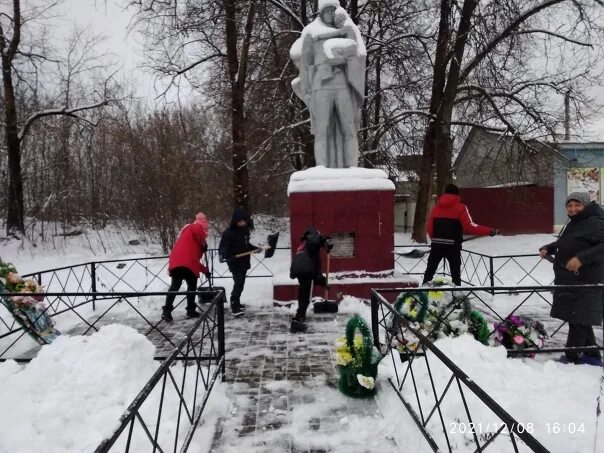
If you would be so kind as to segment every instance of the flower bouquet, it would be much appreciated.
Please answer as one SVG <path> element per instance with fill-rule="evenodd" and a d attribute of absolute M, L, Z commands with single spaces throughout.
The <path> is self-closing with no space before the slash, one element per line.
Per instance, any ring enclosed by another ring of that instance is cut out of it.
<path fill-rule="evenodd" d="M 451 280 L 444 278 L 438 278 L 427 284 L 436 289 L 423 292 L 404 292 L 395 300 L 394 308 L 410 322 L 410 326 L 431 340 L 452 336 L 457 337 L 467 332 L 473 335 L 476 340 L 488 345 L 489 332 L 488 325 L 480 313 L 472 308 L 470 300 L 467 293 L 455 291 L 438 291 L 438 286 L 451 286 Z M 391 345 L 397 348 L 401 354 L 401 359 L 406 360 L 408 355 L 416 350 L 419 345 L 419 339 L 405 327 L 397 326 L 393 315 L 390 322 L 393 334 L 396 329 Z"/>
<path fill-rule="evenodd" d="M 382 357 L 372 343 L 371 331 L 363 319 L 358 315 L 354 315 L 346 324 L 346 336 L 336 339 L 336 361 L 340 375 L 338 386 L 341 392 L 348 396 L 358 398 L 374 396 L 375 392 L 375 380 L 377 376 L 377 368 Z M 357 329 L 361 334 L 356 334 Z"/>
<path fill-rule="evenodd" d="M 494 324 L 494 341 L 496 345 L 502 345 L 507 349 L 522 351 L 526 349 L 539 349 L 543 346 L 548 336 L 542 323 L 518 316 L 514 315 L 509 315 L 503 322 Z M 524 356 L 534 357 L 535 353 L 528 353 Z"/>
<path fill-rule="evenodd" d="M 0 260 L 0 301 L 20 324 L 35 340 L 41 344 L 46 344 L 51 342 L 59 333 L 54 327 L 54 322 L 46 312 L 47 308 L 43 301 L 44 296 L 40 294 L 44 291 L 35 279 L 24 279 L 19 276 L 14 266 L 10 263 L 5 263 Z M 1 292 L 18 293 L 18 295 L 7 297 L 2 296 Z"/>

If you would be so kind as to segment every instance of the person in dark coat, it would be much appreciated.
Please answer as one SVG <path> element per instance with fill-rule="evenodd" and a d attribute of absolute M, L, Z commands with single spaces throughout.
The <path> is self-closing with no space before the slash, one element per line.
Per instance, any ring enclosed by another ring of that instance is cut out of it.
<path fill-rule="evenodd" d="M 236 257 L 236 255 L 252 251 L 262 251 L 262 249 L 255 246 L 250 243 L 250 230 L 251 220 L 249 214 L 242 208 L 236 208 L 233 213 L 230 225 L 223 233 L 219 245 L 219 260 L 227 263 L 233 278 L 234 285 L 230 297 L 230 301 L 232 313 L 236 316 L 242 315 L 245 305 L 240 303 L 240 298 L 244 288 L 247 270 L 251 267 L 249 253 L 241 257 Z"/>
<path fill-rule="evenodd" d="M 307 309 L 310 303 L 313 283 L 323 286 L 327 285 L 326 277 L 321 273 L 321 263 L 320 250 L 323 246 L 329 254 L 334 245 L 328 236 L 324 236 L 313 226 L 309 226 L 301 237 L 301 242 L 292 260 L 292 264 L 290 268 L 290 278 L 294 279 L 297 278 L 299 283 L 298 294 L 298 306 L 296 314 L 292 319 L 290 329 L 291 333 L 304 332 L 308 329 L 305 323 Z"/>
<path fill-rule="evenodd" d="M 200 262 L 207 248 L 208 224 L 205 213 L 199 212 L 193 223 L 185 225 L 181 231 L 170 253 L 168 270 L 171 280 L 169 291 L 174 292 L 179 291 L 183 281 L 186 281 L 188 293 L 196 291 L 197 280 L 201 272 L 209 277 L 209 270 Z M 162 309 L 162 318 L 168 322 L 173 322 L 172 311 L 176 294 L 169 294 L 166 298 L 165 305 Z M 192 318 L 200 317 L 200 313 L 195 310 L 195 294 L 188 294 L 186 307 L 187 317 Z"/>
<path fill-rule="evenodd" d="M 427 224 L 427 232 L 431 239 L 431 247 L 423 280 L 424 284 L 432 280 L 442 259 L 447 259 L 453 283 L 457 286 L 461 286 L 461 253 L 463 238 L 463 234 L 482 236 L 495 236 L 499 230 L 477 224 L 473 222 L 466 205 L 461 203 L 458 188 L 455 184 L 447 184 L 444 192 L 438 199 L 429 216 Z"/>
<path fill-rule="evenodd" d="M 567 197 L 566 206 L 569 221 L 555 242 L 542 246 L 539 251 L 541 257 L 554 256 L 553 268 L 555 276 L 555 285 L 580 285 L 604 283 L 604 212 L 598 204 L 590 201 L 588 192 L 573 192 Z M 566 347 L 580 347 L 597 345 L 592 326 L 602 324 L 604 293 L 604 289 L 571 289 L 554 290 L 551 316 L 569 322 L 569 328 Z M 601 351 L 588 351 L 583 354 L 569 350 L 565 355 L 567 360 L 574 363 L 595 361 L 600 363 L 602 356 Z"/>

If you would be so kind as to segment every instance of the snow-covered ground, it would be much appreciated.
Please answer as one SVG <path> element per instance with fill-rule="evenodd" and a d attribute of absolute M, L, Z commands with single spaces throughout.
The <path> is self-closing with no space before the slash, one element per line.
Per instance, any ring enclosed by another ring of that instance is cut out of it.
<path fill-rule="evenodd" d="M 145 339 L 123 327 L 113 326 L 87 338 L 63 336 L 50 346 L 45 346 L 36 359 L 25 367 L 10 361 L 0 363 L 0 453 L 33 451 L 30 446 L 53 445 L 45 451 L 58 452 L 87 451 L 114 428 L 119 416 L 158 365 L 153 360 L 153 346 Z M 566 365 L 546 360 L 507 359 L 502 348 L 486 347 L 466 337 L 438 341 L 437 346 L 518 421 L 532 425 L 536 438 L 553 452 L 596 452 L 604 449 L 604 422 L 596 418 L 596 406 L 604 371 L 595 367 Z M 137 235 L 122 231 L 104 231 L 56 240 L 53 246 L 8 241 L 0 244 L 0 258 L 14 264 L 22 274 L 91 261 L 162 255 L 160 247 Z M 544 234 L 481 238 L 466 243 L 465 248 L 492 256 L 537 253 L 539 246 L 552 241 L 553 236 Z M 401 363 L 384 360 L 380 366 L 378 404 L 408 444 L 409 434 L 418 435 L 415 427 L 385 381 Z M 272 309 L 272 287 L 270 278 L 249 278 L 241 301 L 251 307 Z M 226 384 L 220 384 L 212 391 L 210 417 L 216 417 L 235 403 L 227 398 Z M 476 406 L 475 424 L 482 423 L 479 434 L 491 431 L 496 421 L 470 396 L 470 403 Z M 197 434 L 195 451 L 208 451 L 213 432 L 211 420 L 207 420 Z M 359 312 L 369 320 L 369 308 L 354 297 L 345 297 L 339 311 L 346 313 Z M 287 271 L 289 265 L 289 252 L 279 252 L 271 259 L 270 268 L 275 273 Z M 456 451 L 471 451 L 471 435 L 450 433 Z M 524 272 L 516 266 L 506 266 L 499 275 L 503 282 L 518 282 Z M 445 398 L 444 414 L 450 414 L 450 423 L 456 424 L 454 414 L 464 414 L 460 401 Z M 157 314 L 164 300 L 160 297 L 150 297 L 141 302 L 141 309 Z M 447 383 L 450 373 L 437 365 L 432 371 L 439 390 Z M 542 263 L 533 271 L 545 283 L 552 280 L 551 264 Z M 274 225 L 263 229 L 261 224 L 253 234 L 253 242 L 260 244 Z M 432 399 L 428 379 L 419 379 L 421 394 Z M 509 297 L 497 296 L 493 303 L 505 306 L 515 303 Z M 409 235 L 396 234 L 395 244 L 411 244 Z M 215 284 L 231 290 L 231 278 L 216 279 Z M 288 247 L 288 230 L 283 227 L 279 247 Z M 531 308 L 540 315 L 547 316 L 548 307 L 543 304 Z M 539 262 L 534 257 L 521 266 L 527 270 Z M 143 285 L 150 275 L 138 275 L 137 285 Z M 438 426 L 432 426 L 434 437 L 443 436 Z M 419 444 L 408 451 L 426 451 Z M 139 240 L 140 245 L 127 245 L 133 239 Z M 355 429 L 347 431 L 346 436 L 355 436 Z M 152 290 L 165 290 L 161 283 Z M 328 393 L 335 400 L 344 396 Z M 420 364 L 413 372 L 422 374 Z M 460 430 L 459 426 L 450 425 L 451 430 Z M 520 284 L 531 285 L 534 281 L 525 281 Z M 119 272 L 114 264 L 110 271 Z"/>

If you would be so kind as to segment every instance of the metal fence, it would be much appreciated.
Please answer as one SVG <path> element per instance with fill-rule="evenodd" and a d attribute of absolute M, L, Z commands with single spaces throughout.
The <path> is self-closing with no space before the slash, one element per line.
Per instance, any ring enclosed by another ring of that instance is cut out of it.
<path fill-rule="evenodd" d="M 216 380 L 225 373 L 224 322 L 224 292 L 216 292 L 212 301 L 202 315 L 179 342 L 120 418 L 119 425 L 110 436 L 97 447 L 94 453 L 105 453 L 111 451 L 121 451 L 186 452 L 190 446 Z M 172 409 L 169 416 L 165 414 L 167 407 Z M 180 367 L 174 366 L 178 362 Z M 151 403 L 147 403 L 154 397 Z"/>
<path fill-rule="evenodd" d="M 402 291 L 417 295 L 424 290 L 405 289 L 372 291 L 371 301 L 372 325 L 375 345 L 385 357 L 392 361 L 395 377 L 389 379 L 389 383 L 404 405 L 433 451 L 455 451 L 461 433 L 465 452 L 471 444 L 474 451 L 519 451 L 519 442 L 536 452 L 545 452 L 549 451 L 533 436 L 534 426 L 527 423 L 521 423 L 508 413 L 450 359 L 425 335 L 414 326 L 391 305 L 383 294 Z M 503 323 L 511 314 L 517 314 L 527 299 L 510 311 L 488 304 L 484 296 L 491 288 L 444 288 L 434 288 L 440 291 L 465 291 L 478 309 L 484 309 Z M 546 347 L 539 349 L 524 349 L 522 354 L 549 353 L 572 350 L 576 351 L 603 350 L 603 347 L 577 348 Z M 419 342 L 418 347 L 401 354 L 396 345 L 406 344 L 405 336 L 411 333 Z M 435 382 L 434 371 L 436 367 L 446 370 L 448 377 L 445 381 Z M 553 286 L 526 288 L 526 295 L 554 290 Z M 452 306 L 439 322 L 444 321 L 457 307 Z M 510 356 L 519 351 L 509 350 Z M 558 332 L 559 328 L 552 332 L 552 336 Z"/>
<path fill-rule="evenodd" d="M 95 452 L 122 451 L 161 451 L 186 452 L 190 445 L 215 382 L 225 374 L 224 290 L 195 292 L 195 297 L 200 297 L 205 301 L 202 313 L 184 333 L 159 318 L 158 303 L 162 303 L 168 292 L 148 292 L 46 293 L 47 305 L 44 312 L 54 320 L 58 328 L 73 335 L 86 335 L 97 331 L 104 325 L 117 322 L 132 326 L 155 344 L 157 349 L 155 359 L 163 362 L 141 391 L 133 400 L 119 420 L 119 425 L 106 440 L 99 445 Z M 5 332 L 0 335 L 0 361 L 11 359 L 23 362 L 30 361 L 40 348 L 32 341 L 27 341 L 27 332 L 13 321 L 11 324 L 4 322 Z M 186 303 L 186 292 L 178 292 L 174 307 Z M 19 293 L 3 293 L 3 297 L 19 296 Z M 26 349 L 18 348 L 23 343 Z M 96 311 L 91 307 L 96 303 Z"/>
<path fill-rule="evenodd" d="M 49 291 L 58 292 L 72 292 L 156 291 L 165 290 L 169 285 L 169 279 L 167 274 L 168 256 L 97 261 L 27 274 L 26 277 L 33 277 Z M 477 286 L 547 285 L 552 283 L 552 275 L 551 264 L 541 259 L 538 254 L 506 255 L 491 256 L 476 252 L 462 250 L 462 281 L 467 284 Z M 278 263 L 289 262 L 291 248 L 276 248 L 275 258 L 265 259 L 262 254 L 251 255 L 252 268 L 248 271 L 248 278 L 268 278 L 283 270 L 278 268 Z M 417 258 L 403 256 L 404 253 L 414 249 L 425 251 L 429 250 L 429 246 L 399 245 L 395 247 L 395 271 L 410 275 L 423 275 L 426 265 L 427 255 Z M 211 249 L 206 252 L 206 259 L 214 279 L 231 278 L 227 264 L 219 262 L 217 249 Z M 449 274 L 444 261 L 438 272 L 444 275 Z"/>
<path fill-rule="evenodd" d="M 487 286 L 491 287 L 521 285 L 525 286 L 536 285 L 549 285 L 553 283 L 552 268 L 550 263 L 540 258 L 538 254 L 502 255 L 492 256 L 477 252 L 462 250 L 461 254 L 462 260 L 461 275 L 463 283 L 475 286 Z M 395 268 L 403 273 L 411 275 L 423 275 L 426 268 L 429 246 L 415 246 L 405 245 L 395 247 Z M 418 250 L 427 254 L 416 258 L 403 256 L 411 250 Z M 444 259 L 438 272 L 443 275 L 450 275 L 447 265 Z M 496 289 L 489 289 L 493 294 Z"/>

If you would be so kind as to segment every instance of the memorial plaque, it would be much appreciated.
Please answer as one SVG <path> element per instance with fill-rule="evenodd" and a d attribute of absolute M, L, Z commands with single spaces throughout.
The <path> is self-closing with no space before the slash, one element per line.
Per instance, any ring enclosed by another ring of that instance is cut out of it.
<path fill-rule="evenodd" d="M 355 257 L 355 233 L 334 233 L 330 235 L 332 241 L 334 245 L 330 253 L 332 257 L 337 258 L 351 258 Z"/>

